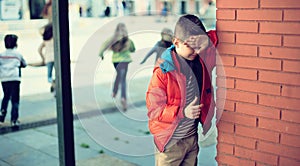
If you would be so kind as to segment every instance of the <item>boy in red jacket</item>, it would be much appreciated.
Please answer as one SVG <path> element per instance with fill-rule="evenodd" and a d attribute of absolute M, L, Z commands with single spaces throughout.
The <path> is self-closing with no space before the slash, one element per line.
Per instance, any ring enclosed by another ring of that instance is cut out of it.
<path fill-rule="evenodd" d="M 199 18 L 193 15 L 188 14 L 180 17 L 176 24 L 174 34 L 173 45 L 164 52 L 161 58 L 160 64 L 155 67 L 153 73 L 148 89 L 146 97 L 146 101 L 148 110 L 149 124 L 150 131 L 154 136 L 154 140 L 157 150 L 155 155 L 156 165 L 197 165 L 197 157 L 199 149 L 198 144 L 198 123 L 201 122 L 204 136 L 211 126 L 211 120 L 213 116 L 215 104 L 213 98 L 213 91 L 211 81 L 211 71 L 215 64 L 215 56 L 212 42 L 216 45 L 216 33 L 213 31 L 206 33 L 205 28 Z"/>

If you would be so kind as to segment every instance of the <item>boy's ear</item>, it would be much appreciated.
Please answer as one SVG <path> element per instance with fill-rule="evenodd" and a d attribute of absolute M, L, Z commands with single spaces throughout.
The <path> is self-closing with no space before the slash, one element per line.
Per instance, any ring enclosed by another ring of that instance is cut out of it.
<path fill-rule="evenodd" d="M 172 41 L 174 46 L 177 47 L 178 47 L 179 41 L 180 43 L 179 39 L 175 38 L 174 37 Z"/>

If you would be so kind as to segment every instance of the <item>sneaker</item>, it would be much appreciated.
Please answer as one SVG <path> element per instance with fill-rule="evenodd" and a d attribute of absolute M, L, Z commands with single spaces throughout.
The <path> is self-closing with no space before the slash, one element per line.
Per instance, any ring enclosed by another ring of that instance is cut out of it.
<path fill-rule="evenodd" d="M 121 101 L 121 103 L 123 107 L 123 111 L 126 111 L 127 109 L 127 104 L 126 99 L 122 98 Z"/>
<path fill-rule="evenodd" d="M 5 119 L 6 118 L 2 115 L 0 115 L 0 122 L 3 123 L 4 123 Z"/>
<path fill-rule="evenodd" d="M 51 93 L 54 92 L 54 87 L 52 86 L 51 85 L 50 90 Z"/>
<path fill-rule="evenodd" d="M 112 94 L 112 98 L 115 98 L 116 97 L 116 93 L 113 92 Z"/>
<path fill-rule="evenodd" d="M 51 93 L 55 91 L 55 85 L 56 87 L 55 82 L 55 80 L 52 80 L 51 83 L 50 91 Z"/>
<path fill-rule="evenodd" d="M 19 127 L 20 123 L 20 121 L 16 120 L 14 121 L 12 121 L 11 124 L 12 127 Z"/>

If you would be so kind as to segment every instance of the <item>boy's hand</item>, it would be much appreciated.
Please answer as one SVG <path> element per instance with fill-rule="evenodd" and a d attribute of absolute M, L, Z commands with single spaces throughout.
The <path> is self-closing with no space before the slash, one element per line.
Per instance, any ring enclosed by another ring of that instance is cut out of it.
<path fill-rule="evenodd" d="M 184 109 L 184 113 L 187 118 L 192 119 L 196 119 L 200 117 L 201 109 L 203 106 L 203 104 L 198 105 L 196 104 L 198 100 L 198 99 L 196 96 L 195 99 Z"/>
<path fill-rule="evenodd" d="M 209 44 L 209 40 L 208 36 L 204 35 L 198 35 L 194 36 L 190 36 L 186 41 L 183 41 L 190 47 L 194 49 L 197 54 L 200 54 L 203 50 L 207 48 Z"/>

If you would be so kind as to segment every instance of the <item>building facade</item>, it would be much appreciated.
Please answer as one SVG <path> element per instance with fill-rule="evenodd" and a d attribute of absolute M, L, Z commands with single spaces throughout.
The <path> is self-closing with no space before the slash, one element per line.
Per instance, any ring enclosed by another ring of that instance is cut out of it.
<path fill-rule="evenodd" d="M 160 15 L 163 8 L 167 8 L 169 14 L 180 14 L 191 13 L 195 14 L 199 13 L 201 5 L 201 0 L 69 0 L 70 6 L 72 12 L 77 12 L 79 16 L 84 17 L 102 17 L 105 15 L 104 12 L 108 6 L 110 10 L 109 16 L 135 15 Z M 0 19 L 3 20 L 38 19 L 42 18 L 41 14 L 43 7 L 48 0 L 0 0 Z"/>
<path fill-rule="evenodd" d="M 218 101 L 225 101 L 225 109 L 218 125 L 219 132 L 218 141 L 218 161 L 219 165 L 230 165 L 237 166 L 241 165 L 252 166 L 264 165 L 281 166 L 293 166 L 300 165 L 300 91 L 300 34 L 299 30 L 300 26 L 300 4 L 298 0 L 249 0 L 245 1 L 227 0 L 217 0 L 217 28 L 219 39 L 219 44 L 218 49 L 221 59 L 218 63 L 217 71 Z M 223 65 L 224 71 L 220 70 Z"/>

